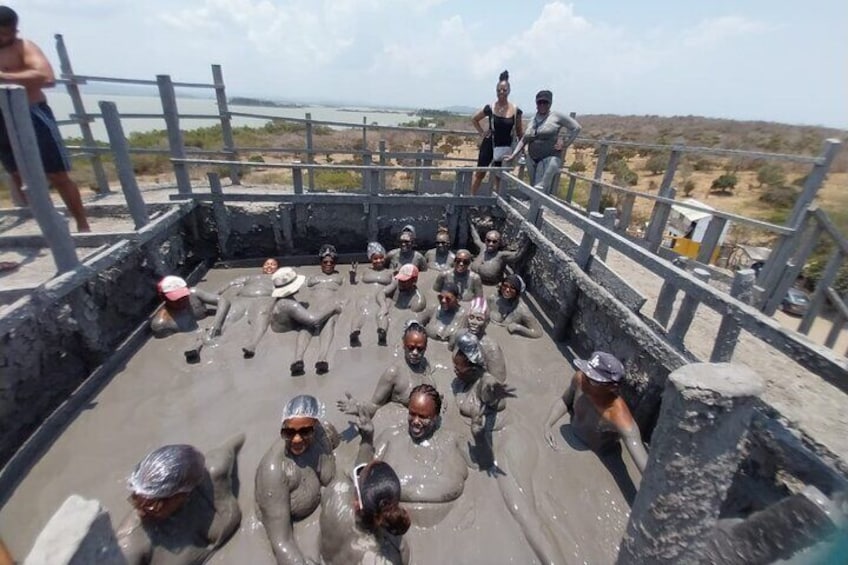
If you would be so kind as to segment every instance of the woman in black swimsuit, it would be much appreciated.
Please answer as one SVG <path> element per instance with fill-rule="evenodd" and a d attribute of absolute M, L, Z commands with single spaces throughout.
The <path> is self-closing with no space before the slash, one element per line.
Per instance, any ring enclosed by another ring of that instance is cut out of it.
<path fill-rule="evenodd" d="M 477 167 L 500 166 L 504 156 L 511 154 L 511 147 L 515 139 L 523 137 L 522 110 L 507 100 L 510 90 L 508 70 L 501 73 L 496 88 L 497 99 L 493 106 L 487 105 L 473 115 L 471 120 L 474 127 L 482 137 L 477 162 Z M 476 171 L 470 189 L 472 195 L 476 194 L 485 176 L 486 171 Z M 495 175 L 493 189 L 497 192 L 499 184 L 499 178 Z M 480 123 L 485 117 L 488 121 L 488 127 L 485 131 Z"/>

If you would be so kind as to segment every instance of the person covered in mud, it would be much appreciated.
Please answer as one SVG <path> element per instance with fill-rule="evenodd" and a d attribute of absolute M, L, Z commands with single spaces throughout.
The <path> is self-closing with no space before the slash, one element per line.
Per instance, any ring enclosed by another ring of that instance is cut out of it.
<path fill-rule="evenodd" d="M 483 285 L 480 276 L 469 268 L 472 261 L 471 253 L 468 250 L 463 249 L 456 251 L 452 270 L 440 272 L 437 276 L 432 289 L 437 293 L 441 292 L 443 285 L 447 283 L 454 283 L 459 289 L 459 296 L 461 301 L 466 302 L 472 300 L 473 298 L 483 296 Z"/>
<path fill-rule="evenodd" d="M 424 311 L 427 305 L 425 296 L 420 291 L 417 286 L 419 271 L 414 264 L 404 264 L 394 276 L 394 280 L 383 290 L 378 290 L 376 296 L 377 303 L 380 309 L 378 315 L 378 344 L 385 347 L 389 322 L 389 313 L 392 306 L 397 310 L 408 311 L 414 314 Z"/>
<path fill-rule="evenodd" d="M 454 351 L 456 346 L 456 340 L 466 332 L 475 335 L 479 341 L 485 367 L 487 371 L 495 377 L 497 381 L 502 383 L 506 381 L 506 365 L 504 355 L 499 345 L 486 331 L 490 320 L 488 302 L 482 298 L 475 298 L 471 303 L 468 309 L 468 313 L 465 318 L 465 326 L 449 337 L 448 344 L 449 351 Z"/>
<path fill-rule="evenodd" d="M 189 564 L 202 564 L 236 532 L 241 520 L 241 512 L 233 492 L 233 470 L 237 454 L 244 442 L 245 434 L 239 434 L 205 456 L 190 445 L 168 445 L 152 451 L 136 466 L 128 481 L 130 493 L 129 501 L 134 510 L 122 522 L 116 532 L 116 538 L 128 565 L 166 563 Z"/>
<path fill-rule="evenodd" d="M 311 515 L 320 504 L 322 496 L 321 489 L 329 485 L 335 475 L 336 469 L 334 450 L 338 445 L 339 438 L 334 428 L 328 423 L 322 423 L 324 412 L 323 404 L 311 395 L 298 395 L 288 401 L 283 411 L 280 436 L 264 455 L 257 469 L 255 481 L 255 496 L 259 518 L 265 529 L 278 565 L 298 565 L 312 562 L 303 553 L 294 539 L 293 523 Z"/>
<path fill-rule="evenodd" d="M 455 256 L 450 247 L 451 243 L 448 228 L 444 226 L 439 226 L 436 234 L 435 243 L 436 247 L 425 252 L 425 259 L 427 263 L 428 269 L 433 269 L 442 272 L 452 270 Z"/>
<path fill-rule="evenodd" d="M 576 370 L 564 394 L 553 403 L 545 424 L 545 439 L 550 447 L 556 449 L 556 434 L 554 426 L 567 412 L 571 414 L 571 426 L 575 436 L 600 455 L 619 449 L 619 439 L 623 442 L 638 470 L 643 473 L 647 463 L 648 455 L 643 443 L 639 429 L 626 403 L 619 393 L 619 385 L 625 374 L 624 367 L 616 357 L 606 352 L 595 351 L 588 360 L 576 359 L 574 363 Z"/>
<path fill-rule="evenodd" d="M 426 271 L 427 265 L 424 256 L 419 252 L 414 249 L 416 237 L 416 231 L 412 225 L 407 225 L 403 227 L 398 240 L 399 247 L 391 250 L 385 257 L 386 266 L 395 271 L 402 265 L 411 264 L 415 265 L 420 271 Z"/>
<path fill-rule="evenodd" d="M 307 288 L 311 289 L 314 302 L 318 304 L 334 303 L 338 301 L 338 291 L 342 287 L 344 279 L 336 269 L 337 254 L 334 245 L 326 244 L 321 247 L 318 255 L 320 260 L 321 274 L 310 276 L 306 281 Z M 295 362 L 301 365 L 292 368 L 292 374 L 303 373 L 303 357 L 314 334 L 319 336 L 319 347 L 318 356 L 315 366 L 316 374 L 326 374 L 329 370 L 328 356 L 335 331 L 336 320 L 338 316 L 335 312 L 319 325 L 305 328 L 301 328 L 297 338 L 295 350 Z"/>
<path fill-rule="evenodd" d="M 411 391 L 416 387 L 423 384 L 434 386 L 433 374 L 434 369 L 425 356 L 428 343 L 428 338 L 424 327 L 416 320 L 409 320 L 406 325 L 402 338 L 403 350 L 403 361 L 394 363 L 383 372 L 379 379 L 370 402 L 360 402 L 346 391 L 346 398 L 336 403 L 341 412 L 352 415 L 366 414 L 370 420 L 379 408 L 391 402 L 407 405 Z"/>
<path fill-rule="evenodd" d="M 529 244 L 526 240 L 517 251 L 502 250 L 502 235 L 496 230 L 489 230 L 485 236 L 485 242 L 481 239 L 476 227 L 473 223 L 469 222 L 472 239 L 480 251 L 470 266 L 471 270 L 479 275 L 483 283 L 487 285 L 495 285 L 501 282 L 507 265 L 513 265 L 524 257 L 529 249 Z"/>
<path fill-rule="evenodd" d="M 479 339 L 469 332 L 457 337 L 453 363 L 456 378 L 452 386 L 460 414 L 470 419 L 471 431 L 474 442 L 474 456 L 479 466 L 495 478 L 505 504 L 520 528 L 531 548 L 542 563 L 565 563 L 563 551 L 539 510 L 537 502 L 536 484 L 533 474 L 538 462 L 538 451 L 534 442 L 528 440 L 530 433 L 508 410 L 506 399 L 515 395 L 513 390 L 486 371 Z M 564 547 L 573 547 L 573 540 L 562 540 Z"/>
<path fill-rule="evenodd" d="M 368 462 L 358 462 L 349 476 L 338 478 L 326 489 L 321 501 L 320 530 L 320 548 L 323 565 L 355 565 L 360 564 L 405 565 L 410 562 L 410 550 L 403 536 L 409 529 L 411 522 L 408 512 L 401 505 L 401 484 L 396 472 L 387 462 L 376 460 Z"/>
<path fill-rule="evenodd" d="M 358 461 L 369 461 L 377 458 L 391 465 L 399 473 L 401 484 L 401 502 L 410 503 L 410 510 L 415 518 L 422 518 L 429 523 L 424 524 L 418 519 L 413 520 L 418 526 L 431 525 L 433 520 L 441 520 L 451 508 L 442 506 L 459 498 L 463 491 L 471 462 L 466 445 L 457 435 L 441 428 L 442 397 L 432 384 L 422 384 L 413 388 L 408 398 L 408 415 L 406 423 L 396 425 L 380 433 L 375 440 L 373 423 L 367 410 L 361 410 L 356 424 L 361 438 Z"/>
<path fill-rule="evenodd" d="M 426 329 L 427 334 L 430 338 L 442 341 L 448 341 L 465 324 L 467 311 L 460 301 L 460 291 L 456 284 L 451 282 L 446 282 L 441 287 L 438 297 L 438 304 L 430 307 L 419 315 L 418 320 Z"/>
<path fill-rule="evenodd" d="M 311 312 L 301 303 L 292 298 L 305 282 L 305 276 L 297 274 L 295 270 L 289 267 L 283 267 L 274 273 L 272 277 L 275 287 L 273 295 L 277 299 L 269 315 L 268 323 L 273 331 L 279 333 L 307 328 L 317 332 L 326 320 L 342 311 L 343 301 L 327 302 L 315 307 L 315 311 Z M 290 368 L 292 376 L 298 376 L 304 374 L 303 352 L 296 352 L 296 357 Z M 247 348 L 243 348 L 247 358 L 248 354 Z M 248 352 L 253 356 L 253 348 Z M 256 347 L 254 343 L 247 347 Z"/>
<path fill-rule="evenodd" d="M 519 335 L 530 338 L 538 338 L 542 336 L 542 330 L 538 321 L 530 312 L 526 305 L 521 302 L 521 297 L 527 288 L 521 275 L 513 274 L 505 277 L 498 287 L 497 293 L 489 297 L 491 322 L 505 327 L 510 334 Z"/>
<path fill-rule="evenodd" d="M 210 333 L 212 337 L 220 336 L 228 308 L 228 300 L 215 294 L 196 288 L 190 288 L 183 278 L 171 274 L 162 278 L 157 285 L 157 293 L 164 304 L 154 315 L 150 322 L 150 327 L 154 336 L 158 338 L 165 337 L 180 332 L 190 332 L 198 329 L 197 321 L 205 318 L 213 308 L 216 314 Z"/>
<path fill-rule="evenodd" d="M 353 317 L 351 324 L 351 330 L 349 338 L 351 347 L 361 347 L 360 334 L 366 318 L 372 315 L 377 319 L 378 310 L 376 306 L 376 294 L 381 288 L 390 285 L 393 280 L 393 275 L 391 271 L 385 268 L 385 260 L 386 252 L 383 246 L 377 242 L 369 242 L 366 252 L 372 267 L 362 275 L 362 282 L 378 289 L 372 292 L 368 292 L 360 299 L 357 310 L 357 314 Z M 355 262 L 351 268 L 351 283 L 355 285 L 357 265 Z"/>

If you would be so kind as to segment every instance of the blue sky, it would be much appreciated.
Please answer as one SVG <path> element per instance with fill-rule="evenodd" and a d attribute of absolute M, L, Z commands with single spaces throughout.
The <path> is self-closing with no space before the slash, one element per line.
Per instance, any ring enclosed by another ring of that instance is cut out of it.
<path fill-rule="evenodd" d="M 814 0 L 803 3 L 778 0 L 665 0 L 472 2 L 468 0 L 176 0 L 28 0 L 9 4 L 19 12 L 21 35 L 37 41 L 58 68 L 52 34 L 63 33 L 76 73 L 141 78 L 170 73 L 178 81 L 210 82 L 210 63 L 221 63 L 229 94 L 307 101 L 334 101 L 410 107 L 480 106 L 492 100 L 499 71 L 510 70 L 513 101 L 531 111 L 535 92 L 544 87 L 554 91 L 554 108 L 585 114 L 689 115 L 848 127 L 848 1 Z"/>

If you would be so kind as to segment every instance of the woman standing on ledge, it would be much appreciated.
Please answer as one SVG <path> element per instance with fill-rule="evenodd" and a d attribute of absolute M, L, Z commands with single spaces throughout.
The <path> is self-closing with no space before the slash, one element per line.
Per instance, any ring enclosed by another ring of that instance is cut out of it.
<path fill-rule="evenodd" d="M 487 105 L 472 116 L 471 120 L 474 127 L 482 137 L 477 162 L 477 167 L 501 166 L 503 158 L 512 152 L 511 148 L 514 140 L 523 137 L 522 110 L 507 100 L 510 92 L 509 73 L 505 69 L 499 76 L 499 81 L 496 86 L 496 94 L 497 98 L 493 106 Z M 475 171 L 470 191 L 473 196 L 477 193 L 486 173 L 485 171 Z M 484 117 L 488 119 L 488 129 L 484 131 L 480 123 Z M 499 178 L 494 176 L 494 190 L 497 191 L 499 184 Z"/>

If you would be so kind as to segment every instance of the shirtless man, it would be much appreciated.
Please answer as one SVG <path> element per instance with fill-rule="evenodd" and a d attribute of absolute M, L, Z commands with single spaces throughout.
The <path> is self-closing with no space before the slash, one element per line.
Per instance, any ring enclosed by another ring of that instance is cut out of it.
<path fill-rule="evenodd" d="M 373 307 L 376 303 L 376 293 L 380 292 L 381 288 L 389 285 L 393 280 L 392 272 L 385 268 L 385 259 L 386 253 L 384 248 L 379 242 L 370 242 L 367 247 L 367 255 L 372 267 L 362 275 L 362 282 L 376 289 L 368 292 L 360 299 L 358 306 L 358 314 L 353 317 L 349 339 L 351 347 L 361 347 L 360 334 L 366 318 L 371 314 L 377 314 L 377 309 Z M 355 285 L 357 264 L 355 262 L 351 268 L 351 283 Z"/>
<path fill-rule="evenodd" d="M 399 248 L 392 249 L 385 257 L 386 266 L 396 271 L 401 265 L 413 264 L 421 271 L 427 270 L 427 264 L 423 255 L 419 252 L 414 250 L 415 232 L 413 226 L 405 226 L 399 237 Z"/>
<path fill-rule="evenodd" d="M 130 498 L 134 511 L 123 520 L 115 534 L 128 565 L 171 563 L 185 565 L 203 563 L 237 531 L 241 518 L 241 512 L 233 492 L 233 470 L 237 454 L 245 439 L 244 434 L 239 434 L 205 456 L 189 445 L 168 445 L 153 451 L 138 464 L 129 480 Z"/>
<path fill-rule="evenodd" d="M 25 88 L 30 106 L 31 117 L 47 179 L 58 191 L 68 210 L 74 218 L 79 232 L 91 232 L 87 219 L 78 187 L 68 174 L 71 165 L 54 116 L 46 101 L 43 89 L 55 85 L 54 71 L 41 49 L 32 41 L 17 37 L 18 15 L 8 6 L 0 6 L 0 83 L 21 85 Z M 0 160 L 12 178 L 13 184 L 11 188 L 13 200 L 20 205 L 27 205 L 27 199 L 22 189 L 23 182 L 13 155 L 12 148 L 2 116 L 0 116 Z"/>
<path fill-rule="evenodd" d="M 346 398 L 337 402 L 338 409 L 347 414 L 354 415 L 365 414 L 370 420 L 379 408 L 390 402 L 395 402 L 406 406 L 412 390 L 421 384 L 434 385 L 433 375 L 434 369 L 425 356 L 428 340 L 424 327 L 415 320 L 409 320 L 403 333 L 404 363 L 393 363 L 380 377 L 370 402 L 361 402 L 353 398 L 349 392 L 346 393 Z"/>
<path fill-rule="evenodd" d="M 640 431 L 627 405 L 618 392 L 618 385 L 624 377 L 624 369 L 620 361 L 609 353 L 597 351 L 587 360 L 576 359 L 574 363 L 577 369 L 567 389 L 561 399 L 557 399 L 552 406 L 545 425 L 545 439 L 551 448 L 556 449 L 554 426 L 568 411 L 571 415 L 571 425 L 575 435 L 598 454 L 616 447 L 620 438 L 640 472 L 644 472 L 648 456 L 641 439 Z"/>
<path fill-rule="evenodd" d="M 473 334 L 478 338 L 485 368 L 498 382 L 505 383 L 507 377 L 505 360 L 503 352 L 498 344 L 486 331 L 490 320 L 488 302 L 482 298 L 475 298 L 471 303 L 465 321 L 465 327 L 459 330 L 448 339 L 448 347 L 451 352 L 455 349 L 456 341 L 460 336 L 467 332 Z"/>
<path fill-rule="evenodd" d="M 425 328 L 429 337 L 440 341 L 448 341 L 465 324 L 466 310 L 459 300 L 459 290 L 456 284 L 447 281 L 442 287 L 438 295 L 438 304 L 427 309 L 419 315 L 418 320 Z"/>
<path fill-rule="evenodd" d="M 475 226 L 471 223 L 471 234 L 475 244 L 481 251 L 474 259 L 471 265 L 471 270 L 478 273 L 483 283 L 487 285 L 495 285 L 501 282 L 506 266 L 516 264 L 527 252 L 530 246 L 525 242 L 518 251 L 501 250 L 502 236 L 497 230 L 491 230 L 486 233 L 485 243 L 480 237 Z"/>
<path fill-rule="evenodd" d="M 292 524 L 311 515 L 321 502 L 321 487 L 327 486 L 335 475 L 336 465 L 333 451 L 338 444 L 338 436 L 330 424 L 322 424 L 323 406 L 315 397 L 308 395 L 298 395 L 287 403 L 283 412 L 280 436 L 263 457 L 257 469 L 255 483 L 255 496 L 260 520 L 263 524 L 271 544 L 274 556 L 278 565 L 298 565 L 312 562 L 303 555 L 294 538 Z"/>
<path fill-rule="evenodd" d="M 440 272 L 437 277 L 434 283 L 433 290 L 437 292 L 441 292 L 443 285 L 448 282 L 454 283 L 458 287 L 460 294 L 460 300 L 464 302 L 471 301 L 474 297 L 483 297 L 483 284 L 479 275 L 475 272 L 471 271 L 469 267 L 472 261 L 471 254 L 468 250 L 462 249 L 456 252 L 452 270 Z"/>
<path fill-rule="evenodd" d="M 425 252 L 425 259 L 429 269 L 434 269 L 441 272 L 452 270 L 455 257 L 454 253 L 450 249 L 450 236 L 447 228 L 441 225 L 438 229 L 435 241 L 436 247 Z"/>
<path fill-rule="evenodd" d="M 452 507 L 450 503 L 461 497 L 471 462 L 465 442 L 459 436 L 441 428 L 442 397 L 431 384 L 422 384 L 412 389 L 408 399 L 408 423 L 394 426 L 380 433 L 375 442 L 373 425 L 367 412 L 361 412 L 357 424 L 361 439 L 357 460 L 370 461 L 376 457 L 392 466 L 398 474 L 401 484 L 401 502 L 405 502 L 415 524 L 419 527 L 430 527 L 445 517 Z"/>
<path fill-rule="evenodd" d="M 378 290 L 376 297 L 377 303 L 380 308 L 378 316 L 378 345 L 385 346 L 389 319 L 389 310 L 392 305 L 399 310 L 407 310 L 417 314 L 426 308 L 426 299 L 417 287 L 419 271 L 415 265 L 405 264 L 399 269 L 392 282 L 383 290 Z"/>
<path fill-rule="evenodd" d="M 344 279 L 336 269 L 337 254 L 334 245 L 324 244 L 319 251 L 321 273 L 307 278 L 306 284 L 312 291 L 315 303 L 319 304 L 334 303 L 338 301 L 337 296 L 338 290 L 342 287 Z M 326 374 L 329 370 L 329 365 L 327 359 L 334 334 L 337 315 L 333 314 L 318 326 L 311 328 L 302 328 L 297 337 L 295 352 L 295 362 L 302 365 L 305 352 L 315 333 L 319 336 L 319 344 L 318 359 L 315 364 L 316 374 Z"/>

